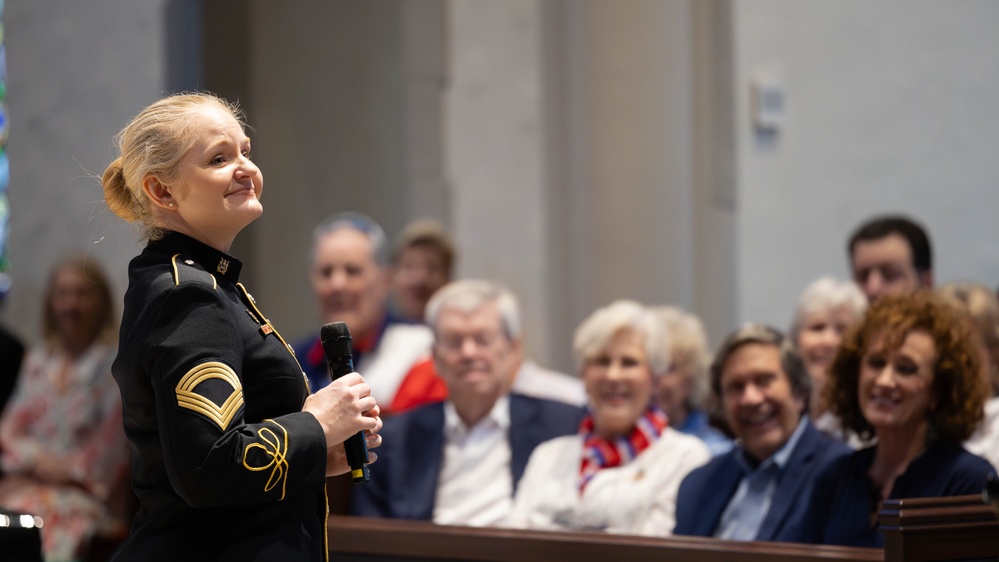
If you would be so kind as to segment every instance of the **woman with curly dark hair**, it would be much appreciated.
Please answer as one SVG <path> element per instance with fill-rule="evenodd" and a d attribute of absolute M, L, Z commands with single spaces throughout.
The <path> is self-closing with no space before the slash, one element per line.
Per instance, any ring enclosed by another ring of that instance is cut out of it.
<path fill-rule="evenodd" d="M 879 298 L 869 309 L 861 323 L 847 334 L 832 365 L 826 395 L 831 410 L 851 429 L 863 438 L 876 438 L 876 444 L 828 465 L 820 476 L 811 505 L 812 520 L 803 522 L 802 541 L 857 546 L 882 546 L 884 540 L 877 528 L 877 516 L 884 499 L 949 496 L 981 493 L 988 475 L 995 470 L 987 461 L 966 451 L 961 444 L 972 434 L 981 419 L 988 391 L 980 374 L 981 364 L 969 319 L 959 310 L 929 293 Z"/>

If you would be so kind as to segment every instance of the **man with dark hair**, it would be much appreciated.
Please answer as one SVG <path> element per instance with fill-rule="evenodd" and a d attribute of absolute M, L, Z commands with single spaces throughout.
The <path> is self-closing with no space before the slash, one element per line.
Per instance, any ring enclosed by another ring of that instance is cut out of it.
<path fill-rule="evenodd" d="M 800 499 L 808 497 L 819 469 L 832 460 L 851 451 L 846 445 L 823 435 L 809 422 L 806 414 L 810 392 L 810 378 L 800 357 L 782 333 L 766 325 L 748 324 L 729 335 L 721 346 L 711 367 L 712 389 L 723 408 L 726 420 L 738 441 L 733 449 L 691 472 L 682 482 L 678 493 L 674 534 L 703 536 L 740 540 L 795 541 L 799 532 L 795 526 L 809 506 Z"/>
<path fill-rule="evenodd" d="M 885 294 L 909 293 L 921 288 L 933 287 L 932 252 L 929 237 L 923 227 L 909 218 L 901 216 L 878 216 L 862 224 L 850 238 L 848 246 L 853 278 L 871 302 Z"/>

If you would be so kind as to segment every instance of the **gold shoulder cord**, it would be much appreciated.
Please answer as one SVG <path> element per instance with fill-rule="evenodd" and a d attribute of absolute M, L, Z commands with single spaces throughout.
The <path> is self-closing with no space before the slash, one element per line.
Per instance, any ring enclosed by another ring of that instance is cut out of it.
<path fill-rule="evenodd" d="M 292 348 L 257 307 L 255 301 L 249 294 L 245 287 L 241 282 L 236 284 L 247 303 L 251 306 L 256 314 L 266 325 L 271 327 L 273 334 L 281 341 L 292 356 L 306 381 L 307 389 L 308 387 L 308 380 Z M 329 558 L 328 539 L 328 523 L 329 509 L 328 494 L 324 484 L 324 498 L 326 505 L 323 524 L 324 546 L 324 552 L 325 560 L 328 562 Z M 287 466 L 287 461 L 284 456 L 287 450 L 287 433 L 285 430 L 285 449 L 281 454 L 281 469 Z M 258 468 L 252 468 L 246 464 L 244 455 L 244 466 L 250 470 L 262 470 L 274 463 L 270 463 L 264 467 Z M 272 472 L 272 478 L 268 481 L 269 485 L 274 476 Z M 277 471 L 279 467 L 276 464 L 274 470 Z M 280 427 L 282 427 L 272 420 L 264 420 L 271 421 Z M 276 462 L 278 457 L 272 455 Z M 284 473 L 285 481 L 288 473 Z M 281 497 L 284 498 L 284 490 Z M 257 446 L 263 448 L 262 444 Z M 284 427 L 280 428 L 284 431 Z"/>
<path fill-rule="evenodd" d="M 269 327 L 271 332 L 278 338 L 295 359 L 297 364 L 298 362 L 292 349 L 292 348 L 262 313 L 256 305 L 254 300 L 242 284 L 243 283 L 237 283 L 236 285 L 240 290 L 244 298 L 265 326 Z M 299 367 L 301 371 L 301 366 L 299 363 Z"/>
<path fill-rule="evenodd" d="M 280 340 L 295 360 L 304 379 L 310 394 L 312 391 L 309 382 L 293 349 L 273 326 L 267 318 L 262 313 L 256 305 L 255 301 L 241 283 L 235 284 L 240 290 L 245 300 L 253 309 L 256 314 L 255 318 L 252 312 L 248 311 L 255 321 L 262 324 L 262 328 L 265 335 L 272 333 Z"/>

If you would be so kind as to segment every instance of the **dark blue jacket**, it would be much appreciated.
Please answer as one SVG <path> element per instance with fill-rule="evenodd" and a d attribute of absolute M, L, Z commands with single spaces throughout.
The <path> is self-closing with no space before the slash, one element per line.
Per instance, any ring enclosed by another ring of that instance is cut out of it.
<path fill-rule="evenodd" d="M 772 502 L 755 539 L 769 541 L 797 541 L 797 523 L 810 510 L 807 501 L 820 469 L 837 458 L 847 456 L 851 450 L 841 442 L 823 435 L 812 424 L 808 423 L 780 475 Z M 735 456 L 743 454 L 743 449 L 736 447 L 690 473 L 682 482 L 678 492 L 674 535 L 714 536 L 722 515 L 743 477 L 745 471 Z M 802 417 L 802 423 L 807 423 L 807 419 Z"/>
<path fill-rule="evenodd" d="M 880 490 L 875 489 L 867 475 L 875 456 L 876 446 L 855 452 L 830 464 L 818 474 L 816 487 L 808 503 L 813 507 L 802 522 L 803 533 L 798 542 L 871 547 L 884 547 L 884 535 L 871 523 L 873 511 L 879 509 Z M 985 487 L 988 475 L 995 471 L 989 462 L 963 449 L 959 444 L 936 441 L 921 455 L 913 460 L 902 475 L 897 477 L 889 495 L 890 499 L 952 496 L 980 494 Z"/>

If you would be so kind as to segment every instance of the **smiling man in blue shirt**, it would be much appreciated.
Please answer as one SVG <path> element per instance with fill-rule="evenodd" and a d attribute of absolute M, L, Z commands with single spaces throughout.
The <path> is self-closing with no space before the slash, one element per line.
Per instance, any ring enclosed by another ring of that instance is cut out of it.
<path fill-rule="evenodd" d="M 794 524 L 809 506 L 797 499 L 808 496 L 819 468 L 851 450 L 844 444 L 824 436 L 811 425 L 806 414 L 811 384 L 801 359 L 781 332 L 766 325 L 749 324 L 730 334 L 720 347 L 711 369 L 712 387 L 724 410 L 726 419 L 737 440 L 736 447 L 690 473 L 681 484 L 678 495 L 675 534 L 704 536 L 740 540 L 795 541 L 798 534 Z"/>

